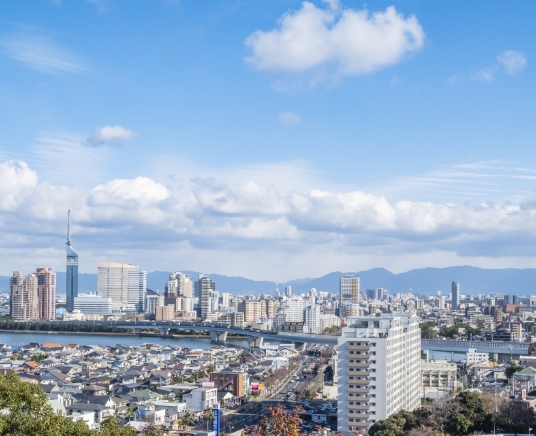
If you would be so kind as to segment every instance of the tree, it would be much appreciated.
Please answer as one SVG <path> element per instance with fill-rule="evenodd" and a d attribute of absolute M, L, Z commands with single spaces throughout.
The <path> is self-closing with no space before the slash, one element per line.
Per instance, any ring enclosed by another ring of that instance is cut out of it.
<path fill-rule="evenodd" d="M 120 428 L 114 418 L 109 418 L 101 426 L 99 430 L 90 430 L 85 423 L 81 421 L 75 422 L 69 418 L 55 413 L 48 404 L 47 396 L 39 385 L 22 382 L 13 371 L 5 375 L 0 375 L 0 408 L 4 413 L 0 414 L 0 436 L 99 436 L 136 436 L 136 430 L 131 427 Z"/>
<path fill-rule="evenodd" d="M 141 435 L 146 436 L 163 436 L 164 432 L 161 426 L 157 426 L 151 423 L 143 428 L 141 431 Z"/>
<path fill-rule="evenodd" d="M 191 412 L 186 412 L 184 416 L 180 419 L 180 422 L 183 428 L 183 430 L 186 430 L 188 426 L 189 427 L 193 425 L 194 425 L 195 421 L 193 417 L 190 413 Z"/>
<path fill-rule="evenodd" d="M 424 339 L 432 339 L 436 337 L 437 333 L 435 329 L 437 327 L 435 323 L 433 322 L 426 322 L 420 324 L 421 334 L 421 338 Z"/>
<path fill-rule="evenodd" d="M 302 421 L 301 416 L 301 412 L 304 410 L 300 407 L 296 407 L 292 413 L 288 413 L 282 405 L 268 407 L 268 415 L 264 416 L 263 419 L 259 425 L 254 427 L 246 427 L 243 434 L 248 434 L 254 436 L 300 436 L 304 433 L 301 432 L 300 425 Z"/>
<path fill-rule="evenodd" d="M 505 374 L 507 375 L 508 379 L 512 378 L 512 377 L 515 373 L 524 369 L 522 366 L 518 366 L 512 365 L 514 366 L 511 366 L 505 370 Z"/>
<path fill-rule="evenodd" d="M 210 408 L 206 408 L 204 411 L 202 416 L 203 418 L 207 423 L 207 432 L 209 429 L 209 423 L 214 419 L 215 415 L 212 409 Z"/>

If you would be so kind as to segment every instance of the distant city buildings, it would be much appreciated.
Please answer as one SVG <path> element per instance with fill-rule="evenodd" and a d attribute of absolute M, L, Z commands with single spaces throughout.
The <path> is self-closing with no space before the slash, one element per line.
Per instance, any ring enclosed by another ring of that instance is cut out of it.
<path fill-rule="evenodd" d="M 56 273 L 50 268 L 37 268 L 36 273 L 38 289 L 37 288 L 38 308 L 38 318 L 42 320 L 54 320 L 56 317 Z"/>

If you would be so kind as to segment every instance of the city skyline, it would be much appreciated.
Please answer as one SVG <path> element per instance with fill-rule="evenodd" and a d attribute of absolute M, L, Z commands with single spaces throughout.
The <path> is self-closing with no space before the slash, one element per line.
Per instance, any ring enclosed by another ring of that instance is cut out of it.
<path fill-rule="evenodd" d="M 325 273 L 382 267 L 397 272 L 428 266 L 474 265 L 487 268 L 536 266 L 533 213 L 536 169 L 532 164 L 533 43 L 529 10 L 535 5 L 514 5 L 506 12 L 498 3 L 478 2 L 433 7 L 425 2 L 372 2 L 365 8 L 350 1 L 220 2 L 205 7 L 186 1 L 129 6 L 122 0 L 72 3 L 42 0 L 30 10 L 10 0 L 0 6 L 6 24 L 0 29 L 3 92 L 0 150 L 0 187 L 4 253 L 0 254 L 0 274 L 9 275 L 8 258 L 25 270 L 42 263 L 61 271 L 64 212 L 71 208 L 81 272 L 90 272 L 97 261 L 120 257 L 147 270 L 173 270 L 178 263 L 187 269 L 282 281 Z M 148 31 L 144 21 L 160 22 L 159 32 Z M 306 34 L 296 30 L 299 19 L 306 24 Z M 390 38 L 378 32 L 383 19 Z M 293 44 L 282 44 L 291 35 Z"/>

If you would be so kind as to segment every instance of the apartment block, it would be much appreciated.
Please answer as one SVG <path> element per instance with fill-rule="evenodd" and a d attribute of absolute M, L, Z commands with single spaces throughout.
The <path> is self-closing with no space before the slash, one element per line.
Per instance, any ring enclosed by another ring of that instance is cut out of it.
<path fill-rule="evenodd" d="M 412 411 L 420 406 L 421 364 L 421 341 L 418 317 L 408 314 L 353 317 L 347 320 L 348 327 L 342 330 L 342 335 L 338 341 L 338 431 L 345 435 L 354 435 L 355 430 L 366 430 L 376 422 L 402 410 Z"/>
<path fill-rule="evenodd" d="M 36 275 L 38 283 L 38 288 L 37 292 L 38 296 L 38 308 L 39 318 L 43 320 L 55 320 L 56 316 L 56 273 L 50 268 L 37 268 L 35 275 Z"/>
<path fill-rule="evenodd" d="M 156 307 L 155 314 L 155 320 L 158 321 L 169 321 L 174 319 L 174 306 L 172 305 L 168 305 L 164 306 L 160 306 Z"/>
<path fill-rule="evenodd" d="M 453 391 L 456 380 L 457 370 L 457 364 L 446 360 L 422 360 L 421 365 L 422 387 L 429 387 L 444 388 Z"/>
<path fill-rule="evenodd" d="M 36 274 L 30 274 L 26 276 L 22 275 L 21 271 L 14 271 L 13 275 L 10 279 L 10 317 L 16 321 L 34 320 L 39 318 L 38 301 L 38 280 Z"/>

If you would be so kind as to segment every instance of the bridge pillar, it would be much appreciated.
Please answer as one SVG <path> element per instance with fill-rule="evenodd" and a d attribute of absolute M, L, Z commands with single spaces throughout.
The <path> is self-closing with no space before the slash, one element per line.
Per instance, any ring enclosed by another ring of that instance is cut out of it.
<path fill-rule="evenodd" d="M 218 342 L 216 343 L 226 342 L 227 336 L 227 332 L 210 331 L 210 337 L 212 342 Z"/>
<path fill-rule="evenodd" d="M 304 342 L 296 342 L 295 345 L 295 349 L 300 352 L 305 351 L 306 347 L 307 344 Z"/>
<path fill-rule="evenodd" d="M 161 336 L 164 336 L 169 334 L 170 329 L 169 328 L 167 329 L 160 329 L 159 332 Z"/>
<path fill-rule="evenodd" d="M 253 337 L 249 336 L 247 337 L 248 343 L 250 348 L 261 348 L 263 344 L 263 337 Z"/>

